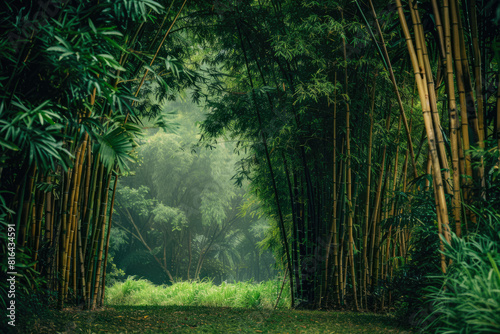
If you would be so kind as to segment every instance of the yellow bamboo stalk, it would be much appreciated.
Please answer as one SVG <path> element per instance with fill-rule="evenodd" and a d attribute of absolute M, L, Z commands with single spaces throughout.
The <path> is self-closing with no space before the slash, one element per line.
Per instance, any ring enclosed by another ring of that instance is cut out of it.
<path fill-rule="evenodd" d="M 447 270 L 446 261 L 444 253 L 444 246 L 443 241 L 440 237 L 440 261 L 442 273 L 445 274 Z M 438 215 L 437 214 L 438 226 L 438 231 L 439 235 L 443 235 L 443 224 L 440 216 Z M 435 198 L 436 208 L 438 211 L 440 204 L 436 192 L 434 192 Z M 436 187 L 436 182 L 434 177 L 433 180 L 434 187 Z"/>
<path fill-rule="evenodd" d="M 58 308 L 60 309 L 63 307 L 64 299 L 64 295 L 66 264 L 66 254 L 67 248 L 65 248 L 65 242 L 68 232 L 68 210 L 67 206 L 69 198 L 69 193 L 72 171 L 70 168 L 67 173 L 63 173 L 64 182 L 63 201 L 62 205 L 63 211 L 61 217 L 61 232 L 59 236 L 59 255 L 57 258 L 57 267 L 60 276 L 59 281 Z"/>
<path fill-rule="evenodd" d="M 35 262 L 38 260 L 38 253 L 40 244 L 42 225 L 43 212 L 44 204 L 45 197 L 43 193 L 40 189 L 37 189 L 35 193 L 36 193 L 35 200 L 35 215 L 33 231 L 34 233 L 34 242 L 33 249 L 35 253 L 34 258 Z M 35 263 L 34 268 L 34 270 L 39 269 L 38 263 Z M 40 175 L 40 179 L 43 183 L 44 179 L 43 175 Z"/>
<path fill-rule="evenodd" d="M 421 73 L 426 75 L 422 77 L 427 79 L 427 89 L 431 111 L 433 126 L 435 130 L 435 134 L 437 139 L 437 145 L 441 166 L 444 176 L 444 183 L 447 193 L 451 193 L 451 180 L 443 135 L 441 131 L 441 126 L 438 112 L 436 91 L 427 50 L 423 28 L 417 8 L 417 2 L 414 2 L 414 5 L 410 5 L 410 10 L 413 22 L 414 22 L 414 32 L 415 30 L 417 48 L 421 50 L 422 62 L 418 62 L 424 64 L 424 68 L 421 69 Z"/>
<path fill-rule="evenodd" d="M 93 298 L 91 298 L 91 310 L 97 305 L 98 298 L 98 294 L 100 291 L 100 279 L 102 263 L 103 251 L 105 235 L 105 230 L 107 210 L 108 198 L 109 198 L 108 194 L 111 177 L 111 172 L 108 176 L 108 180 L 106 188 L 104 193 L 105 195 L 102 205 L 103 207 L 101 211 L 101 215 L 100 222 L 102 222 L 102 226 L 101 239 L 99 243 L 99 251 L 97 257 L 97 262 L 95 283 L 94 287 Z"/>
<path fill-rule="evenodd" d="M 110 206 L 110 211 L 108 221 L 108 225 L 106 239 L 104 255 L 104 260 L 102 278 L 102 290 L 101 297 L 99 300 L 98 306 L 102 306 L 105 295 L 105 287 L 106 271 L 108 258 L 109 248 L 110 237 L 111 233 L 112 219 L 114 207 L 115 199 L 116 192 L 118 179 L 118 175 L 115 175 L 111 201 Z M 165 266 L 166 268 L 166 263 Z"/>
<path fill-rule="evenodd" d="M 478 143 L 480 148 L 484 149 L 485 145 L 484 140 L 486 138 L 485 127 L 484 100 L 482 91 L 483 87 L 481 65 L 482 67 L 481 56 L 481 52 L 479 46 L 478 38 L 477 17 L 476 0 L 469 0 L 470 18 L 473 56 L 474 72 L 475 87 L 477 106 L 478 128 L 478 137 L 479 141 Z M 480 180 L 482 189 L 484 189 L 486 185 L 486 181 L 484 173 L 484 160 L 481 156 L 480 167 Z M 484 190 L 482 195 L 484 196 Z"/>
<path fill-rule="evenodd" d="M 471 158 L 469 153 L 466 152 L 470 149 L 469 126 L 467 112 L 467 107 L 464 83 L 463 67 L 462 65 L 460 43 L 460 37 L 458 19 L 458 9 L 454 0 L 450 0 L 450 15 L 452 26 L 452 53 L 455 63 L 455 69 L 457 86 L 459 94 L 461 122 L 461 133 L 463 141 L 463 147 L 465 154 L 465 164 L 467 177 L 465 180 L 466 189 L 471 187 L 472 174 Z M 468 197 L 468 189 L 465 190 L 464 196 Z"/>
<path fill-rule="evenodd" d="M 433 10 L 433 12 L 435 20 L 436 29 L 438 33 L 439 41 L 439 47 L 441 58 L 442 59 L 446 58 L 445 57 L 445 52 L 446 46 L 444 37 L 443 26 L 441 19 L 441 15 L 437 1 L 438 0 L 432 0 L 431 2 Z"/>
<path fill-rule="evenodd" d="M 430 109 L 428 96 L 426 94 L 426 86 L 423 82 L 420 71 L 416 53 L 413 44 L 408 27 L 402 6 L 401 0 L 395 0 L 402 30 L 405 36 L 410 57 L 421 102 L 424 121 L 430 151 L 432 160 L 432 166 L 436 180 L 436 185 L 435 189 L 440 205 L 440 209 L 438 213 L 445 227 L 444 230 L 445 239 L 449 240 L 449 231 L 448 208 L 447 208 L 443 182 L 441 175 L 441 167 L 437 151 L 436 144 L 435 132 L 433 128 L 432 116 L 430 114 Z"/>
<path fill-rule="evenodd" d="M 80 186 L 82 170 L 82 162 L 85 154 L 86 144 L 88 134 L 86 134 L 83 143 L 78 146 L 77 157 L 74 168 L 73 176 L 74 180 L 72 189 L 70 190 L 71 196 L 71 200 L 69 204 L 69 231 L 67 239 L 65 243 L 65 248 L 67 251 L 66 267 L 64 292 L 64 296 L 67 295 L 70 279 L 70 273 L 71 263 L 75 257 L 75 254 L 73 245 L 75 238 L 75 231 L 77 223 L 77 217 L 78 201 L 80 190 Z M 77 269 L 73 264 L 73 270 Z"/>
<path fill-rule="evenodd" d="M 374 279 L 373 268 L 376 244 L 375 242 L 377 229 L 377 223 L 381 206 L 382 192 L 383 178 L 385 170 L 387 150 L 387 145 L 384 145 L 383 149 L 381 166 L 378 177 L 374 208 L 373 207 L 371 230 L 370 248 L 369 269 L 370 282 L 373 288 L 374 282 L 373 284 Z M 390 126 L 391 109 L 390 106 L 387 113 L 386 122 L 386 131 L 388 131 Z"/>
<path fill-rule="evenodd" d="M 372 278 L 372 286 L 377 288 L 378 283 L 381 259 L 383 256 L 383 250 L 380 244 L 382 232 L 381 223 L 382 219 L 386 217 L 387 209 L 383 213 L 382 208 L 378 211 L 381 213 L 377 216 L 377 225 L 374 245 L 374 250 L 375 250 L 373 267 Z M 382 202 L 387 202 L 388 196 L 387 197 L 388 180 L 391 169 L 391 160 L 388 163 L 387 171 L 385 175 L 383 183 L 384 183 L 382 192 L 386 193 L 384 198 Z"/>
<path fill-rule="evenodd" d="M 455 232 L 459 237 L 461 234 L 461 200 L 460 177 L 459 150 L 459 142 L 460 138 L 458 134 L 459 130 L 459 124 L 456 101 L 455 96 L 454 77 L 451 50 L 451 33 L 449 11 L 448 0 L 443 0 L 444 20 L 445 45 L 446 67 L 446 84 L 448 95 L 448 103 L 450 123 L 450 140 L 452 160 L 453 178 L 453 194 L 452 207 L 455 224 Z"/>
<path fill-rule="evenodd" d="M 460 61 L 462 65 L 462 68 L 464 87 L 466 95 L 467 107 L 467 114 L 469 123 L 473 132 L 474 138 L 474 142 L 478 142 L 480 134 L 479 133 L 479 128 L 474 96 L 471 77 L 470 72 L 470 68 L 468 56 L 466 50 L 465 44 L 464 33 L 460 11 L 460 3 L 456 0 L 451 0 L 455 2 L 455 6 L 457 13 L 459 38 L 460 56 Z"/>
<path fill-rule="evenodd" d="M 29 168 L 26 182 L 24 192 L 24 196 L 21 200 L 22 209 L 21 211 L 20 234 L 18 239 L 23 247 L 26 246 L 27 240 L 27 234 L 29 231 L 29 225 L 31 220 L 30 215 L 31 210 L 32 206 L 32 196 L 33 190 L 35 183 L 35 177 L 37 170 L 36 163 L 33 163 Z"/>
<path fill-rule="evenodd" d="M 94 271 L 94 266 L 97 254 L 98 248 L 98 242 L 101 235 L 100 230 L 99 221 L 101 205 L 101 198 L 103 191 L 104 166 L 101 162 L 99 165 L 97 177 L 99 181 L 99 184 L 96 191 L 97 193 L 97 197 L 95 200 L 96 206 L 93 222 L 92 232 L 91 233 L 89 257 L 89 264 L 87 268 L 87 272 L 86 279 L 87 284 L 86 288 L 87 288 L 86 294 L 88 299 L 87 307 L 91 309 L 92 303 L 92 298 L 91 291 L 93 283 Z"/>
<path fill-rule="evenodd" d="M 390 225 L 386 240 L 385 241 L 386 243 L 381 255 L 381 274 L 382 280 L 386 281 L 389 265 L 389 256 L 390 246 L 392 235 L 392 225 Z M 391 195 L 390 191 L 391 191 L 391 187 L 388 186 L 388 188 L 386 196 L 386 200 L 385 220 L 392 216 L 393 218 L 393 211 L 389 209 L 389 202 Z M 398 163 L 397 154 L 394 160 L 394 182 L 397 178 L 396 176 L 397 174 L 397 167 Z M 384 310 L 385 304 L 385 298 L 386 292 L 385 294 L 385 290 L 382 295 L 381 306 L 381 310 Z M 392 186 L 395 188 L 395 181 Z M 394 206 L 394 200 L 393 203 Z"/>

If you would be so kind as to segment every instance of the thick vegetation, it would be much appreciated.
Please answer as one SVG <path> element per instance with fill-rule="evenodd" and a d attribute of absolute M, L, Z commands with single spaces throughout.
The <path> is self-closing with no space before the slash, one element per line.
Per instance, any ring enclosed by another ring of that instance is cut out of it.
<path fill-rule="evenodd" d="M 224 282 L 220 285 L 214 285 L 211 281 L 191 282 L 178 282 L 168 286 L 156 286 L 145 280 L 135 280 L 130 278 L 122 283 L 115 284 L 108 290 L 106 304 L 116 306 L 120 305 L 139 306 L 204 306 L 221 307 L 260 308 L 273 309 L 277 307 L 282 308 L 288 308 L 290 301 L 289 291 L 282 291 L 280 281 L 267 281 L 259 283 L 246 282 L 228 283 Z"/>
<path fill-rule="evenodd" d="M 73 0 L 57 3 L 6 1 L 2 9 L 0 49 L 0 206 L 2 270 L 0 285 L 2 302 L 7 303 L 7 271 L 16 271 L 19 294 L 46 297 L 44 301 L 97 307 L 105 302 L 105 281 L 116 280 L 123 272 L 142 275 L 148 267 L 159 284 L 210 277 L 217 282 L 245 278 L 270 279 L 278 271 L 285 275 L 291 307 L 381 311 L 397 308 L 400 314 L 437 332 L 494 331 L 500 328 L 498 316 L 500 195 L 500 74 L 498 45 L 500 6 L 495 0 L 357 1 L 315 1 L 237 0 L 233 1 Z M 192 110 L 173 117 L 169 100 L 190 98 L 205 109 L 206 117 Z M 271 253 L 277 265 L 270 269 Z"/>

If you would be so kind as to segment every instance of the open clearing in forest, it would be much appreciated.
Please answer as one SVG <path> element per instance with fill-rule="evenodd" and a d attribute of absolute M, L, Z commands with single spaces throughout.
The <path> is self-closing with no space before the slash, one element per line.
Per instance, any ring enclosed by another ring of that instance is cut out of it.
<path fill-rule="evenodd" d="M 41 317 L 32 318 L 19 324 L 21 333 L 144 333 L 297 333 L 397 333 L 411 333 L 411 331 L 397 326 L 397 322 L 394 316 L 365 313 L 313 311 L 253 309 L 218 307 L 182 306 L 114 306 L 90 312 L 73 309 L 66 309 L 61 312 L 50 310 Z"/>

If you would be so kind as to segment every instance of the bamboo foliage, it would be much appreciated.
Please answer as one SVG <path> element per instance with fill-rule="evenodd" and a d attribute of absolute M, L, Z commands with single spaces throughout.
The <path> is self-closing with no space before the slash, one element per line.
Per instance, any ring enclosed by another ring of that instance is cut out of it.
<path fill-rule="evenodd" d="M 131 50 L 142 45 L 136 38 L 142 29 L 164 34 L 163 24 L 159 29 L 150 13 L 161 13 L 166 22 L 169 13 L 162 12 L 162 4 L 150 1 L 130 9 L 106 3 L 99 7 L 88 3 L 69 3 L 65 9 L 57 7 L 57 11 L 71 9 L 66 14 L 49 20 L 17 53 L 20 60 L 37 68 L 40 61 L 44 64 L 36 74 L 41 81 L 40 90 L 43 100 L 35 93 L 25 97 L 23 89 L 33 83 L 32 74 L 15 67 L 8 84 L 4 86 L 10 94 L 10 98 L 1 97 L 1 109 L 9 112 L 11 124 L 26 128 L 25 137 L 35 132 L 39 136 L 31 140 L 32 153 L 23 151 L 21 155 L 10 154 L 5 166 L 12 174 L 1 173 L 2 181 L 8 181 L 16 186 L 16 195 L 3 202 L 8 207 L 15 208 L 15 214 L 9 218 L 18 223 L 18 247 L 28 247 L 32 260 L 38 261 L 33 268 L 48 277 L 45 288 L 57 291 L 57 305 L 60 309 L 67 303 L 82 304 L 89 309 L 101 306 L 104 299 L 105 274 L 108 257 L 112 210 L 117 179 L 112 173 L 119 174 L 126 168 L 125 161 L 132 159 L 135 141 L 141 130 L 136 123 L 144 105 L 140 100 L 126 95 L 133 87 L 137 88 L 135 96 L 139 98 L 140 87 L 130 85 L 140 75 L 149 79 L 156 66 L 155 60 L 164 60 L 161 47 L 181 12 L 182 6 L 160 44 L 152 61 L 147 55 L 129 57 Z M 66 77 L 46 77 L 43 67 L 51 65 L 53 73 L 66 73 Z M 26 116 L 15 118 L 19 108 L 38 121 L 25 122 Z M 122 25 L 112 31 L 107 25 L 114 20 L 121 20 Z M 20 137 L 10 138 L 24 145 L 31 142 Z M 137 102 L 133 117 L 128 117 L 131 110 L 130 102 Z M 113 196 L 109 195 L 109 183 L 114 180 Z M 125 67 L 135 67 L 138 73 L 129 73 Z M 11 151 L 16 152 L 18 148 L 9 144 Z M 2 122 L 1 132 L 6 129 Z M 53 100 L 45 101 L 47 95 Z M 36 11 L 36 7 L 26 9 Z M 2 140 L 2 156 L 4 148 Z"/>
<path fill-rule="evenodd" d="M 219 14 L 211 3 L 192 5 L 200 11 L 182 20 L 187 0 L 169 2 L 167 13 L 152 1 L 140 2 L 144 8 L 108 17 L 107 11 L 73 3 L 75 18 L 56 17 L 57 25 L 40 31 L 19 48 L 7 79 L 0 81 L 8 96 L 2 96 L 0 114 L 28 134 L 32 123 L 51 136 L 49 148 L 31 152 L 23 141 L 7 136 L 0 143 L 7 162 L 0 167 L 1 184 L 11 184 L 7 199 L 8 219 L 16 225 L 18 244 L 30 250 L 37 269 L 48 277 L 47 287 L 58 292 L 58 307 L 70 302 L 94 308 L 103 304 L 113 213 L 118 178 L 133 154 L 140 129 L 137 116 L 144 108 L 141 95 L 152 90 L 148 83 L 156 80 L 163 89 L 179 79 L 205 99 L 211 111 L 203 127 L 205 136 L 214 138 L 230 132 L 244 149 L 252 153 L 249 164 L 257 194 L 265 205 L 264 212 L 275 220 L 277 260 L 288 277 L 294 307 L 331 307 L 378 310 L 391 306 L 393 298 L 386 283 L 408 259 L 416 208 L 412 207 L 412 196 L 431 198 L 443 250 L 452 230 L 461 237 L 478 218 L 466 208 L 479 197 L 487 201 L 487 188 L 492 168 L 483 157 L 475 159 L 472 150 L 489 151 L 492 132 L 500 144 L 500 89 L 496 94 L 496 110 L 488 80 L 489 51 L 481 41 L 485 31 L 476 0 L 432 0 L 428 8 L 411 1 L 395 0 L 401 33 L 388 29 L 395 13 L 376 10 L 377 3 L 368 2 L 373 21 L 367 20 L 358 1 L 359 14 L 349 8 L 355 4 L 315 3 L 238 2 Z M 214 46 L 218 54 L 199 51 L 214 75 L 196 82 L 184 72 L 171 68 L 157 73 L 158 63 L 175 64 L 162 54 L 172 48 L 167 41 L 179 23 L 189 22 L 181 31 L 192 29 L 193 44 Z M 166 247 L 162 256 L 152 256 L 172 281 L 175 275 L 168 267 Z M 201 253 L 194 275 L 198 279 L 210 245 Z M 35 81 L 42 83 L 36 99 L 27 98 L 33 92 L 29 85 Z M 97 50 L 91 54 L 80 47 L 89 39 Z M 130 232 L 152 252 L 132 220 L 135 230 Z M 423 132 L 416 156 L 412 150 L 415 137 Z M 32 74 L 19 70 L 49 63 Z M 435 24 L 430 28 L 425 25 L 431 11 Z M 447 271 L 448 260 L 440 257 L 442 272 Z M 397 104 L 399 118 L 392 115 L 392 104 Z M 412 114 L 405 113 L 411 96 Z M 112 32 L 102 22 L 118 26 Z M 420 102 L 412 103 L 416 91 Z M 27 135 L 24 142 L 37 142 Z M 189 236 L 189 261 L 191 265 L 191 245 Z M 55 38 L 46 32 L 53 28 Z M 3 122 L 0 133 L 7 133 Z"/>

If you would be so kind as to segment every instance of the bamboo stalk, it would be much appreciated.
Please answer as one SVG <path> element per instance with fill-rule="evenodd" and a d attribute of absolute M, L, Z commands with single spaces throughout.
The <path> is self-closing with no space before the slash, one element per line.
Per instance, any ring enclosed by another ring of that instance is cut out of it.
<path fill-rule="evenodd" d="M 427 134 L 428 142 L 432 160 L 432 166 L 436 180 L 436 187 L 437 197 L 440 204 L 440 209 L 438 213 L 441 217 L 444 227 L 444 234 L 447 241 L 450 241 L 449 230 L 448 209 L 446 205 L 445 195 L 441 173 L 441 168 L 436 146 L 435 132 L 433 128 L 432 119 L 430 112 L 429 100 L 426 94 L 426 88 L 420 75 L 420 71 L 416 53 L 410 35 L 402 7 L 401 0 L 395 0 L 397 6 L 401 27 L 405 36 L 410 57 L 421 102 L 424 121 Z"/>
<path fill-rule="evenodd" d="M 100 237 L 99 221 L 101 205 L 101 196 L 103 192 L 104 164 L 100 163 L 99 168 L 97 174 L 97 179 L 99 179 L 99 184 L 96 191 L 97 193 L 97 197 L 95 200 L 96 206 L 95 212 L 94 219 L 92 219 L 93 223 L 90 240 L 90 247 L 88 255 L 88 260 L 86 280 L 87 284 L 86 286 L 87 290 L 86 292 L 87 298 L 87 308 L 91 309 L 92 303 L 92 297 L 91 292 L 92 288 L 95 284 L 95 280 L 93 279 L 95 276 L 95 268 L 98 246 L 99 237 Z"/>
<path fill-rule="evenodd" d="M 445 256 L 444 253 L 444 246 L 443 241 L 440 237 L 440 258 L 441 270 L 443 274 L 445 274 L 447 269 Z M 439 235 L 443 235 L 443 226 L 441 218 L 438 214 L 437 216 L 438 224 L 438 231 Z M 437 195 L 435 191 L 434 193 L 435 197 L 436 209 L 439 209 L 440 204 Z M 436 186 L 436 182 L 434 177 L 433 179 L 434 187 Z"/>
<path fill-rule="evenodd" d="M 366 194 L 365 211 L 364 221 L 363 244 L 363 249 L 362 258 L 363 256 L 364 269 L 362 277 L 363 290 L 362 294 L 364 295 L 365 299 L 365 304 L 368 308 L 367 299 L 367 282 L 369 274 L 367 255 L 368 242 L 369 226 L 369 214 L 371 194 L 371 183 L 372 155 L 373 138 L 374 116 L 373 114 L 375 105 L 375 101 L 376 79 L 379 73 L 375 73 L 373 82 L 373 86 L 371 99 L 370 116 L 369 114 L 370 121 L 369 138 L 368 145 L 367 168 Z"/>
<path fill-rule="evenodd" d="M 97 181 L 102 175 L 102 171 L 101 167 L 103 167 L 100 161 L 100 154 L 98 154 L 96 158 L 92 164 L 92 160 L 89 160 L 89 164 L 93 166 L 92 171 L 88 168 L 87 172 L 91 173 L 92 178 L 88 202 L 89 207 L 86 212 L 85 223 L 85 229 L 83 245 L 84 249 L 82 250 L 85 257 L 87 253 L 87 248 L 89 235 L 90 230 L 94 216 L 95 194 L 98 193 L 97 185 Z"/>
<path fill-rule="evenodd" d="M 468 176 L 465 181 L 466 188 L 470 188 L 472 176 L 471 158 L 469 153 L 467 153 L 470 148 L 469 129 L 469 125 L 467 113 L 467 106 L 465 93 L 463 69 L 461 57 L 460 41 L 458 19 L 458 9 L 454 0 L 450 0 L 450 13 L 452 28 L 452 53 L 455 63 L 456 80 L 459 94 L 461 121 L 461 133 L 463 141 L 463 147 L 465 154 L 466 175 Z M 465 194 L 468 200 L 468 190 L 466 190 Z"/>
<path fill-rule="evenodd" d="M 374 285 L 374 274 L 373 267 L 375 253 L 376 243 L 375 243 L 377 231 L 377 223 L 381 208 L 382 190 L 386 161 L 387 149 L 387 145 L 384 145 L 382 155 L 382 160 L 378 177 L 376 194 L 374 206 L 372 216 L 370 246 L 369 270 L 370 282 L 373 289 Z M 388 131 L 390 126 L 391 111 L 390 106 L 387 113 L 386 122 L 386 131 Z"/>
<path fill-rule="evenodd" d="M 67 254 L 66 279 L 65 278 L 64 296 L 66 296 L 68 291 L 70 274 L 70 261 L 73 261 L 73 273 L 75 274 L 74 279 L 74 288 L 76 288 L 76 237 L 75 231 L 77 227 L 78 215 L 78 203 L 80 191 L 80 185 L 82 173 L 83 160 L 85 155 L 88 134 L 86 133 L 82 144 L 80 144 L 77 153 L 77 159 L 75 163 L 74 173 L 73 177 L 75 181 L 71 190 L 71 199 L 69 211 L 70 212 L 69 233 L 66 243 Z"/>
<path fill-rule="evenodd" d="M 107 177 L 107 183 L 104 189 L 104 198 L 101 204 L 102 206 L 98 226 L 102 227 L 98 231 L 98 236 L 100 236 L 99 247 L 99 251 L 97 255 L 97 262 L 95 283 L 94 287 L 93 298 L 91 298 L 91 305 L 90 309 L 94 309 L 97 304 L 98 295 L 100 286 L 100 279 L 102 264 L 103 252 L 104 244 L 105 228 L 107 211 L 109 186 L 111 178 L 111 172 Z M 108 228 L 110 227 L 108 224 Z"/>
<path fill-rule="evenodd" d="M 49 247 L 52 246 L 53 238 L 53 211 L 52 213 L 53 207 L 52 190 L 51 190 L 46 193 L 46 197 L 45 201 L 46 205 L 45 212 L 45 229 L 44 238 L 45 242 Z M 50 173 L 47 177 L 47 183 L 51 185 L 51 176 Z"/>
<path fill-rule="evenodd" d="M 339 246 L 338 243 L 337 220 L 338 210 L 338 199 L 337 192 L 339 189 L 337 181 L 336 183 L 337 165 L 336 157 L 337 131 L 337 112 L 336 108 L 337 104 L 337 93 L 335 89 L 335 93 L 334 100 L 335 101 L 334 108 L 334 113 L 333 136 L 333 181 L 333 222 L 336 226 L 332 226 L 333 232 L 333 250 L 335 270 L 335 292 L 337 299 L 337 305 L 340 305 L 340 296 L 338 268 L 339 268 L 338 251 Z M 335 71 L 335 85 L 337 82 L 337 75 Z"/>
<path fill-rule="evenodd" d="M 112 222 L 113 211 L 114 207 L 116 191 L 117 187 L 118 175 L 115 175 L 115 179 L 114 180 L 112 196 L 110 210 L 108 222 L 108 227 L 106 239 L 106 245 L 104 259 L 104 265 L 102 277 L 102 291 L 101 298 L 98 306 L 102 306 L 104 298 L 105 298 L 105 287 L 106 271 L 108 258 L 110 237 Z"/>
<path fill-rule="evenodd" d="M 466 51 L 464 35 L 464 31 L 460 11 L 460 3 L 456 0 L 451 0 L 455 2 L 455 7 L 457 12 L 459 37 L 460 59 L 462 66 L 463 79 L 466 98 L 467 108 L 467 115 L 469 124 L 470 124 L 474 139 L 473 142 L 479 142 L 480 140 L 479 127 L 475 103 L 474 94 L 472 86 L 472 81 L 470 73 L 470 68 L 468 56 Z"/>
<path fill-rule="evenodd" d="M 354 208 L 352 204 L 352 176 L 351 165 L 350 128 L 350 106 L 348 94 L 348 85 L 347 62 L 347 58 L 345 38 L 344 36 L 342 39 L 345 66 L 344 73 L 346 114 L 346 142 L 347 164 L 347 178 L 346 182 L 347 192 L 347 199 L 348 209 L 347 207 L 348 221 L 349 255 L 352 261 L 351 270 L 351 274 L 353 294 L 356 309 L 359 310 L 359 306 L 357 296 L 357 292 L 355 274 L 354 249 L 353 228 L 353 214 Z M 341 13 L 343 18 L 343 10 Z"/>
<path fill-rule="evenodd" d="M 334 94 L 333 117 L 333 125 L 332 129 L 333 133 L 333 139 L 332 143 L 333 153 L 333 167 L 332 165 L 333 173 L 332 172 L 333 188 L 332 196 L 333 204 L 333 217 L 331 226 L 329 231 L 328 244 L 326 248 L 326 252 L 325 259 L 327 266 L 326 275 L 325 279 L 327 283 L 329 282 L 328 271 L 329 256 L 331 247 L 333 242 L 334 252 L 334 270 L 337 271 L 338 262 L 338 258 L 337 223 L 337 183 L 336 181 L 337 177 L 336 173 L 337 173 L 336 163 L 337 165 L 336 147 L 337 133 L 336 129 L 337 115 L 337 92 L 335 88 Z M 339 294 L 338 289 L 338 275 L 335 281 L 335 288 L 337 299 Z M 334 77 L 334 84 L 336 88 L 337 82 L 337 72 L 335 72 Z"/>
<path fill-rule="evenodd" d="M 452 160 L 453 176 L 453 194 L 452 207 L 455 224 L 455 232 L 460 238 L 461 232 L 461 205 L 459 151 L 459 142 L 460 138 L 458 134 L 459 126 L 456 101 L 455 98 L 455 90 L 453 78 L 453 69 L 451 51 L 451 34 L 449 13 L 448 0 L 444 0 L 443 4 L 444 14 L 444 27 L 446 51 L 446 84 L 448 95 L 448 103 L 450 123 L 450 140 Z"/>
<path fill-rule="evenodd" d="M 446 42 L 445 42 L 443 25 L 441 19 L 441 15 L 437 1 L 438 0 L 432 0 L 431 2 L 433 10 L 433 13 L 435 21 L 436 29 L 438 33 L 439 41 L 438 39 L 441 58 L 441 59 L 445 59 L 446 47 Z"/>
<path fill-rule="evenodd" d="M 380 251 L 381 247 L 380 243 L 381 237 L 381 222 L 383 213 L 382 212 L 382 208 L 380 208 L 379 213 L 376 218 L 377 219 L 376 226 L 376 230 L 374 244 L 374 253 L 373 262 L 372 283 L 372 287 L 375 288 L 378 286 L 379 273 L 380 265 L 380 259 L 381 253 Z M 387 198 L 386 192 L 388 180 L 388 177 L 390 173 L 391 167 L 391 163 L 389 160 L 388 163 L 389 165 L 383 181 L 383 186 L 380 192 Z M 382 206 L 383 199 L 380 204 Z"/>
<path fill-rule="evenodd" d="M 474 71 L 475 87 L 477 106 L 478 128 L 478 143 L 480 148 L 484 149 L 485 145 L 484 141 L 486 137 L 485 128 L 485 116 L 483 90 L 481 53 L 478 40 L 477 13 L 476 4 L 476 0 L 468 0 L 470 11 L 470 17 L 473 58 Z M 483 191 L 482 197 L 484 197 L 484 191 L 486 179 L 484 173 L 484 160 L 481 156 L 480 180 Z"/>
<path fill-rule="evenodd" d="M 436 90 L 434 82 L 427 50 L 423 28 L 417 8 L 416 9 L 417 4 L 415 1 L 414 5 L 410 5 L 410 10 L 414 24 L 414 30 L 416 33 L 416 41 L 417 46 L 421 51 L 422 60 L 424 67 L 421 71 L 423 78 L 426 78 L 427 85 L 427 89 L 431 111 L 431 114 L 437 140 L 437 145 L 441 166 L 445 178 L 444 183 L 447 193 L 451 193 L 451 178 L 449 170 L 448 161 L 444 144 L 444 138 L 441 130 L 441 126 L 438 112 L 437 103 L 438 98 L 436 94 Z"/>
<path fill-rule="evenodd" d="M 34 201 L 35 209 L 35 217 L 33 230 L 34 238 L 34 242 L 33 247 L 35 254 L 33 260 L 36 262 L 38 259 L 38 255 L 40 244 L 41 235 L 42 227 L 42 223 L 44 203 L 45 197 L 43 193 L 40 189 L 36 189 L 35 202 Z M 35 263 L 34 270 L 38 270 L 36 269 L 39 268 L 38 263 Z M 42 173 L 40 176 L 40 180 L 43 182 L 44 178 Z"/>
<path fill-rule="evenodd" d="M 59 282 L 58 309 L 62 309 L 64 301 L 64 294 L 66 263 L 66 255 L 65 240 L 67 235 L 68 225 L 67 227 L 68 215 L 68 206 L 67 208 L 69 194 L 71 175 L 71 170 L 67 170 L 69 172 L 63 173 L 64 181 L 64 186 L 63 199 L 61 208 L 62 212 L 60 224 L 61 232 L 58 236 L 58 241 L 59 253 L 57 267 L 60 273 Z"/>
<path fill-rule="evenodd" d="M 34 162 L 30 167 L 28 173 L 26 177 L 26 184 L 24 188 L 24 192 L 22 197 L 21 212 L 20 216 L 21 218 L 20 223 L 20 227 L 15 230 L 20 231 L 19 236 L 21 246 L 26 246 L 27 240 L 27 234 L 29 230 L 30 217 L 33 189 L 34 189 L 36 170 L 37 172 L 37 167 Z"/>

